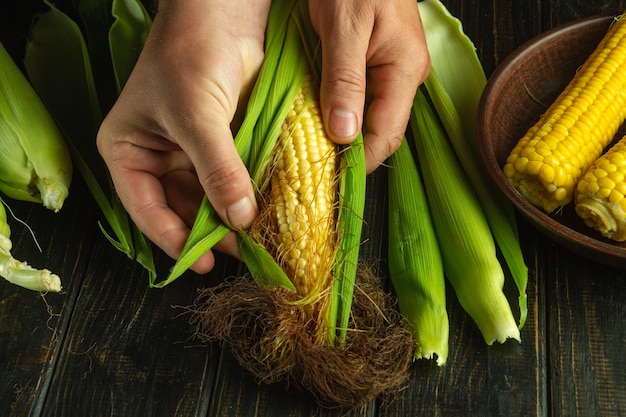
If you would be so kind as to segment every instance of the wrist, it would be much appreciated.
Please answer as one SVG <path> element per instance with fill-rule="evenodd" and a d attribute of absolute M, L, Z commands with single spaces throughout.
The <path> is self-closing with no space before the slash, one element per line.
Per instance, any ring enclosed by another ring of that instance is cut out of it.
<path fill-rule="evenodd" d="M 158 8 L 155 21 L 166 20 L 169 31 L 177 28 L 184 33 L 191 31 L 212 32 L 219 30 L 226 30 L 237 36 L 263 39 L 271 0 L 158 0 Z"/>

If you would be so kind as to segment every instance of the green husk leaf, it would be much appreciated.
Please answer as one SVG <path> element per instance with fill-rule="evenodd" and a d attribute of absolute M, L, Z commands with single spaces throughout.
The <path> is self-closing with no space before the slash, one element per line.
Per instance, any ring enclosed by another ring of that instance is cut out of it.
<path fill-rule="evenodd" d="M 25 51 L 24 63 L 29 79 L 67 138 L 88 161 L 91 166 L 99 166 L 94 171 L 99 174 L 97 179 L 100 184 L 106 184 L 106 167 L 97 154 L 93 140 L 103 118 L 92 70 L 92 65 L 81 29 L 73 20 L 50 2 L 46 0 L 49 9 L 35 16 L 30 31 Z"/>
<path fill-rule="evenodd" d="M 159 282 L 153 281 L 149 284 L 153 287 L 161 288 L 173 282 L 183 274 L 202 256 L 209 251 L 231 231 L 222 221 L 218 216 L 216 211 L 210 204 L 207 198 L 204 196 L 199 209 L 196 218 L 184 247 L 179 257 L 176 261 L 167 278 Z"/>
<path fill-rule="evenodd" d="M 77 9 L 81 20 L 81 27 L 86 43 L 90 59 L 92 66 L 93 78 L 99 93 L 98 97 L 100 102 L 100 106 L 104 114 L 108 112 L 117 99 L 118 95 L 110 50 L 109 39 L 109 31 L 114 22 L 114 17 L 112 14 L 112 0 L 74 0 Z"/>
<path fill-rule="evenodd" d="M 447 362 L 449 335 L 449 322 L 446 307 L 446 294 L 444 270 L 436 234 L 425 191 L 419 171 L 406 138 L 398 150 L 389 158 L 388 179 L 389 212 L 388 217 L 388 260 L 390 277 L 394 288 L 400 311 L 408 322 L 416 342 L 415 358 L 433 358 L 436 354 L 438 366 Z"/>
<path fill-rule="evenodd" d="M 267 185 L 261 182 L 268 165 L 272 162 L 272 157 L 283 122 L 304 79 L 308 68 L 308 62 L 302 51 L 303 45 L 295 22 L 292 18 L 287 24 L 283 46 L 267 96 L 253 133 L 251 141 L 252 146 L 248 165 L 253 182 L 257 184 L 258 190 L 261 194 Z"/>
<path fill-rule="evenodd" d="M 333 292 L 331 314 L 329 325 L 336 326 L 340 344 L 344 342 L 347 335 L 357 272 L 362 230 L 366 191 L 366 179 L 365 154 L 362 135 L 360 133 L 355 140 L 343 150 L 340 171 L 338 225 L 339 247 L 335 259 L 336 265 L 334 269 L 335 280 L 333 284 Z"/>
<path fill-rule="evenodd" d="M 44 104 L 20 69 L 0 43 L 0 137 L 2 144 L 0 151 L 0 191 L 13 198 L 21 200 L 42 203 L 48 208 L 57 211 L 61 209 L 69 192 L 72 176 L 72 162 L 64 138 Z"/>
<path fill-rule="evenodd" d="M 238 232 L 241 254 L 247 267 L 258 284 L 264 287 L 272 288 L 283 287 L 295 292 L 296 288 L 287 276 L 283 269 L 279 266 L 263 245 L 255 242 L 244 232 Z"/>
<path fill-rule="evenodd" d="M 113 0 L 112 7 L 112 14 L 115 19 L 109 30 L 108 38 L 110 51 L 117 89 L 118 94 L 119 94 L 131 73 L 140 54 L 149 32 L 152 23 L 152 19 L 139 0 Z"/>
<path fill-rule="evenodd" d="M 453 147 L 480 200 L 499 248 L 507 264 L 519 292 L 518 302 L 520 311 L 519 328 L 523 328 L 527 317 L 527 300 L 526 291 L 528 276 L 528 271 L 519 242 L 514 209 L 512 205 L 497 189 L 480 161 L 475 121 L 480 98 L 486 84 L 486 76 L 471 39 L 464 33 L 462 23 L 450 13 L 439 0 L 424 0 L 420 5 L 420 13 L 423 21 L 432 64 L 431 73 L 424 83 L 447 132 Z"/>
<path fill-rule="evenodd" d="M 497 257 L 495 243 L 481 206 L 468 180 L 460 166 L 444 130 L 432 109 L 423 91 L 419 89 L 415 97 L 410 122 L 418 157 L 419 164 L 421 168 L 429 204 L 433 217 L 443 262 L 445 275 L 454 288 L 459 302 L 478 326 L 487 344 L 491 344 L 496 340 L 502 343 L 509 338 L 520 340 L 520 334 L 507 299 L 503 291 L 504 273 Z"/>

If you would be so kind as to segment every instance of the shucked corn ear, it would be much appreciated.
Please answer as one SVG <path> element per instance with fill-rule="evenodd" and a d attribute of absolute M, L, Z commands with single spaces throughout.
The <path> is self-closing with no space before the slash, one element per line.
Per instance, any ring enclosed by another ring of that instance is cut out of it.
<path fill-rule="evenodd" d="M 264 382 L 284 381 L 312 392 L 321 404 L 344 408 L 362 408 L 380 393 L 395 390 L 406 381 L 415 343 L 389 295 L 384 292 L 372 271 L 358 262 L 365 198 L 365 157 L 361 134 L 354 142 L 339 149 L 328 138 L 321 121 L 318 96 L 320 67 L 315 58 L 319 51 L 319 40 L 311 27 L 307 2 L 303 0 L 276 0 L 271 4 L 267 27 L 265 58 L 241 127 L 234 141 L 257 189 L 260 214 L 250 229 L 239 232 L 242 257 L 254 280 L 244 277 L 235 278 L 207 291 L 194 305 L 192 320 L 200 337 L 228 343 L 240 364 Z M 210 227 L 204 217 L 205 206 L 199 214 L 193 228 L 202 232 L 190 247 L 192 253 L 213 239 L 219 229 Z"/>
<path fill-rule="evenodd" d="M 576 185 L 586 170 L 602 153 L 604 148 L 609 144 L 626 117 L 625 89 L 626 85 L 626 20 L 620 16 L 613 23 L 607 33 L 564 90 L 543 114 L 538 122 L 528 130 L 511 152 L 503 168 L 504 174 L 512 185 L 533 204 L 550 212 L 572 201 Z"/>
<path fill-rule="evenodd" d="M 61 291 L 61 282 L 59 277 L 46 269 L 36 269 L 28 265 L 26 262 L 18 261 L 11 255 L 12 243 L 10 239 L 10 228 L 7 222 L 6 210 L 3 201 L 0 201 L 0 275 L 9 282 L 28 289 L 36 291 L 57 292 Z"/>
<path fill-rule="evenodd" d="M 583 218 L 587 225 L 599 231 L 602 235 L 617 241 L 626 241 L 626 135 L 619 142 L 614 145 L 587 170 L 582 179 L 578 182 L 575 200 L 575 210 L 578 215 Z"/>
<path fill-rule="evenodd" d="M 39 97 L 4 47 L 0 44 L 0 143 L 0 191 L 10 197 L 15 199 L 42 203 L 45 207 L 55 211 L 60 210 L 69 192 L 72 174 L 72 162 L 62 134 Z"/>
<path fill-rule="evenodd" d="M 313 90 L 310 77 L 306 78 L 286 118 L 277 144 L 274 173 L 271 177 L 270 198 L 271 224 L 275 226 L 275 230 L 269 232 L 275 235 L 274 245 L 284 268 L 292 278 L 297 291 L 304 296 L 319 292 L 328 287 L 335 253 L 336 239 L 336 230 L 335 219 L 337 188 L 337 147 L 326 135 L 316 100 L 311 94 Z"/>
<path fill-rule="evenodd" d="M 340 170 L 338 148 L 328 137 L 321 120 L 316 83 L 310 73 L 305 75 L 279 127 L 277 142 L 269 141 L 273 155 L 264 175 L 269 177 L 269 181 L 261 180 L 268 188 L 260 190 L 262 203 L 261 214 L 248 233 L 271 253 L 276 262 L 285 273 L 299 297 L 310 306 L 311 311 L 324 317 L 319 323 L 328 322 L 317 329 L 320 342 L 325 343 L 334 341 L 337 321 L 347 326 L 346 320 L 339 311 L 341 302 L 350 305 L 351 292 L 345 293 L 346 289 L 335 289 L 344 294 L 332 301 L 332 289 L 342 270 L 337 267 L 347 260 L 335 260 L 341 256 L 344 241 L 340 240 L 339 203 Z M 358 255 L 358 242 L 360 233 L 355 236 L 347 236 L 343 232 L 341 237 L 351 246 L 348 250 Z M 351 207 L 350 214 L 360 226 L 359 207 Z M 354 188 L 353 195 L 359 200 L 364 200 L 364 189 L 358 191 Z M 357 264 L 355 259 L 348 261 Z M 345 197 L 344 202 L 351 201 Z"/>

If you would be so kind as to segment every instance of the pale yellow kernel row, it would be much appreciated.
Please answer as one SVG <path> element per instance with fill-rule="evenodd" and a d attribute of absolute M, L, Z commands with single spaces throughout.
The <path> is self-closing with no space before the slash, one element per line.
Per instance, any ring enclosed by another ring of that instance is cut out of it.
<path fill-rule="evenodd" d="M 283 124 L 277 147 L 275 169 L 270 180 L 270 207 L 276 227 L 275 245 L 280 262 L 295 286 L 299 294 L 306 296 L 325 287 L 330 279 L 335 247 L 335 200 L 337 196 L 336 179 L 336 146 L 327 136 L 320 117 L 319 104 L 307 79 Z"/>

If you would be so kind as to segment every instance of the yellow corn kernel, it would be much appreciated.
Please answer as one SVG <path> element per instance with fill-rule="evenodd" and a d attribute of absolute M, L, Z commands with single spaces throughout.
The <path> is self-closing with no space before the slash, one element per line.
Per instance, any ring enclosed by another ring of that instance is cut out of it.
<path fill-rule="evenodd" d="M 316 293 L 327 287 L 330 281 L 336 245 L 335 213 L 337 196 L 337 147 L 327 136 L 321 120 L 319 103 L 313 92 L 311 79 L 307 77 L 285 121 L 276 148 L 274 169 L 270 181 L 270 197 L 269 202 L 272 221 L 276 226 L 273 242 L 279 263 L 283 266 L 299 294 L 305 296 Z"/>
<path fill-rule="evenodd" d="M 619 17 L 613 24 L 603 39 L 564 90 L 538 121 L 518 142 L 507 159 L 503 171 L 509 182 L 532 203 L 548 213 L 572 201 L 576 185 L 583 174 L 609 144 L 626 117 L 626 107 L 624 100 L 626 81 L 626 20 Z M 533 162 L 529 164 L 530 154 Z"/>
<path fill-rule="evenodd" d="M 626 200 L 624 196 L 626 189 L 626 135 L 620 141 L 609 149 L 606 154 L 597 159 L 587 171 L 577 185 L 575 200 L 575 211 L 585 222 L 588 226 L 594 228 L 606 237 L 618 241 L 626 241 Z"/>

